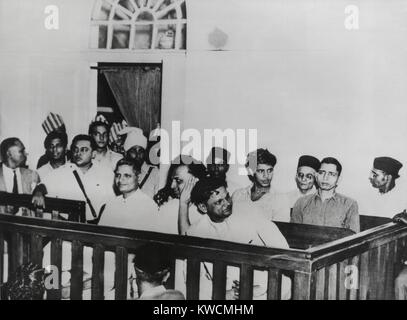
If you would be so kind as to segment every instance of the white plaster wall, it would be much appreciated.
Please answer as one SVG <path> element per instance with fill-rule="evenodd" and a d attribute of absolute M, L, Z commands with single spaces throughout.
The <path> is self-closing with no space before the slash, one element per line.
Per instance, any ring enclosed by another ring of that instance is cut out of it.
<path fill-rule="evenodd" d="M 345 6 L 353 3 L 341 0 L 330 1 L 314 0 L 188 0 L 188 53 L 162 54 L 112 53 L 89 49 L 89 22 L 94 0 L 52 0 L 60 8 L 60 30 L 48 32 L 43 26 L 45 6 L 52 3 L 42 0 L 0 0 L 0 138 L 16 135 L 21 137 L 29 149 L 31 164 L 35 163 L 42 150 L 43 133 L 40 124 L 50 110 L 63 116 L 72 135 L 84 131 L 96 109 L 95 72 L 88 67 L 97 62 L 164 62 L 162 103 L 164 128 L 169 128 L 172 120 L 182 120 L 182 128 L 258 128 L 259 146 L 268 148 L 279 157 L 275 175 L 275 184 L 278 189 L 288 190 L 294 187 L 293 178 L 298 155 L 306 153 L 322 157 L 330 155 L 336 157 L 343 163 L 344 171 L 341 191 L 353 195 L 358 189 L 368 187 L 367 177 L 373 157 L 381 155 L 394 156 L 407 165 L 406 137 L 407 65 L 407 2 L 399 0 L 377 1 L 357 1 L 360 12 L 360 30 L 350 32 L 344 28 Z M 216 27 L 229 35 L 224 51 L 213 51 L 207 37 Z M 246 177 L 239 177 L 241 183 L 247 183 Z"/>

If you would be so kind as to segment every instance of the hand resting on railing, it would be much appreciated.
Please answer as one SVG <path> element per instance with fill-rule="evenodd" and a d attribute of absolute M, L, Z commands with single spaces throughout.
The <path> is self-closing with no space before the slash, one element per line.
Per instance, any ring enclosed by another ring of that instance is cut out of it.
<path fill-rule="evenodd" d="M 394 216 L 393 219 L 394 222 L 399 223 L 407 224 L 407 212 L 405 209 L 404 211 Z"/>

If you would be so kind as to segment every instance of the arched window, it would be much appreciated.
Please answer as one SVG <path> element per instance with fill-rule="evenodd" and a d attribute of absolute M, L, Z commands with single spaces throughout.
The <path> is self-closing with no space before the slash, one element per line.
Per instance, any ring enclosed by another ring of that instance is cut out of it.
<path fill-rule="evenodd" d="M 186 23 L 187 25 L 185 0 L 97 0 L 95 6 L 91 22 L 91 47 L 101 49 L 153 50 L 157 49 L 174 50 L 186 50 Z"/>

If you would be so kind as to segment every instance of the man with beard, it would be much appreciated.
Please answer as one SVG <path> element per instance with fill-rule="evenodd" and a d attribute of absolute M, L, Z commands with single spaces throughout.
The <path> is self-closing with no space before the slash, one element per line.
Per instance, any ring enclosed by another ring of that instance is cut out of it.
<path fill-rule="evenodd" d="M 329 156 L 321 161 L 321 165 L 316 176 L 318 191 L 314 194 L 302 197 L 295 203 L 291 218 L 291 222 L 333 227 L 346 228 L 359 233 L 360 226 L 357 202 L 352 199 L 335 192 L 342 170 L 342 166 L 338 160 Z"/>
<path fill-rule="evenodd" d="M 9 193 L 22 194 L 31 194 L 33 190 L 39 182 L 40 178 L 36 172 L 26 168 L 27 155 L 24 144 L 16 136 L 11 138 L 8 138 L 3 141 L 0 146 L 0 151 L 2 162 L 0 165 L 0 191 L 4 191 Z M 0 213 L 17 214 L 18 209 L 12 206 L 0 206 Z"/>
<path fill-rule="evenodd" d="M 65 132 L 55 131 L 51 131 L 47 136 L 44 142 L 44 146 L 46 150 L 46 157 L 50 160 L 45 164 L 36 170 L 42 180 L 51 172 L 56 169 L 64 165 L 67 161 L 67 156 L 66 152 L 67 144 L 67 135 Z"/>
<path fill-rule="evenodd" d="M 97 121 L 91 123 L 89 127 L 89 134 L 93 139 L 96 145 L 96 149 L 95 156 L 93 162 L 103 166 L 105 166 L 114 170 L 118 161 L 124 157 L 120 154 L 114 152 L 108 148 L 109 136 L 109 125 L 107 121 L 104 117 L 98 116 Z"/>
<path fill-rule="evenodd" d="M 399 171 L 403 165 L 396 159 L 389 157 L 376 157 L 373 162 L 373 167 L 369 176 L 369 180 L 373 188 L 369 188 L 368 192 L 362 196 L 360 196 L 360 212 L 365 215 L 377 216 L 381 216 L 390 218 L 407 208 L 407 204 L 405 186 L 397 181 L 400 176 Z"/>
<path fill-rule="evenodd" d="M 300 198 L 306 195 L 313 194 L 316 192 L 315 183 L 316 183 L 315 179 L 316 173 L 320 166 L 320 161 L 316 158 L 312 156 L 308 155 L 304 155 L 299 158 L 295 178 L 297 188 L 290 192 L 284 194 L 280 194 L 276 195 L 276 199 L 274 207 L 275 212 L 274 216 L 274 220 L 288 222 L 290 221 L 290 215 L 296 201 Z"/>

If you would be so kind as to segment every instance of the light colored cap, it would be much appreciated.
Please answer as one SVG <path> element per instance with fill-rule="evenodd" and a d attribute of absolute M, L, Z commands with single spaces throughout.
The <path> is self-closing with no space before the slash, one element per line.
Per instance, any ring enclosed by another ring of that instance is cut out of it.
<path fill-rule="evenodd" d="M 147 139 L 144 135 L 142 130 L 140 128 L 132 127 L 126 127 L 119 133 L 122 134 L 126 134 L 127 132 L 127 136 L 123 146 L 126 152 L 130 149 L 135 146 L 140 146 L 144 148 L 145 150 L 147 147 Z"/>

